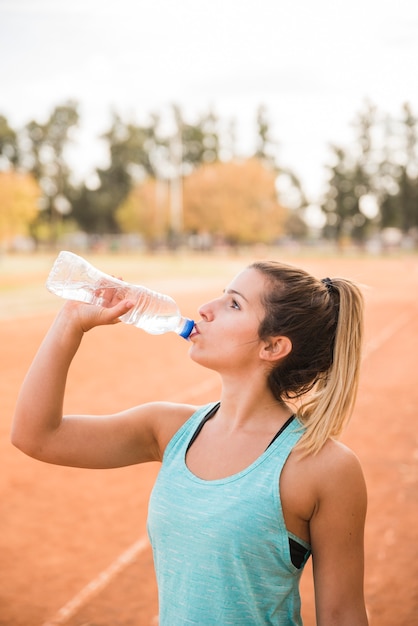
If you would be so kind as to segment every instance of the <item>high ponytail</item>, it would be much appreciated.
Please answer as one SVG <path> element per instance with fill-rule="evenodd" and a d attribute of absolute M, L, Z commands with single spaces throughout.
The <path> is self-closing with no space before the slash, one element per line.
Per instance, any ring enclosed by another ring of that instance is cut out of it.
<path fill-rule="evenodd" d="M 252 263 L 251 268 L 258 270 L 268 279 L 269 284 L 264 303 L 266 315 L 259 329 L 260 338 L 282 335 L 289 337 L 292 343 L 292 351 L 269 374 L 268 383 L 273 394 L 280 401 L 294 401 L 297 407 L 297 413 L 304 426 L 305 431 L 298 445 L 306 453 L 318 453 L 329 437 L 339 437 L 352 413 L 358 388 L 363 330 L 363 298 L 359 287 L 349 279 L 339 278 L 318 280 L 303 270 L 284 264 L 273 262 Z"/>

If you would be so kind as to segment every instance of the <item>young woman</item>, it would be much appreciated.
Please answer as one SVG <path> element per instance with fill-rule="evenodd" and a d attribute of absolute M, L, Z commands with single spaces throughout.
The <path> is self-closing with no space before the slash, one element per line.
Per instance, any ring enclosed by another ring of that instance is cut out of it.
<path fill-rule="evenodd" d="M 158 582 L 161 626 L 204 626 L 301 625 L 298 584 L 304 564 L 312 553 L 317 622 L 321 626 L 367 626 L 363 589 L 363 541 L 367 491 L 356 455 L 336 440 L 352 411 L 358 384 L 362 330 L 362 296 L 355 284 L 342 278 L 318 280 L 302 270 L 276 262 L 254 263 L 240 273 L 218 298 L 199 308 L 200 319 L 190 338 L 190 357 L 196 362 L 219 373 L 222 380 L 221 401 L 205 406 L 165 403 L 148 403 L 116 414 L 103 416 L 61 415 L 67 374 L 84 333 L 99 325 L 114 323 L 133 306 L 125 300 L 104 308 L 72 302 L 65 303 L 44 340 L 22 386 L 15 413 L 12 440 L 23 452 L 48 463 L 90 468 L 111 468 L 157 460 L 163 463 L 150 500 L 148 524 Z"/>

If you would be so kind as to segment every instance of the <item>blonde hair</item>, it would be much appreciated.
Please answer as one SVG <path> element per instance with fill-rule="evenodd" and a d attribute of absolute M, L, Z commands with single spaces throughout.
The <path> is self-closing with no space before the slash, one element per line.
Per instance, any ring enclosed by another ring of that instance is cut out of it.
<path fill-rule="evenodd" d="M 317 453 L 329 438 L 339 436 L 350 418 L 355 404 L 359 379 L 363 330 L 363 296 L 357 284 L 345 278 L 336 278 L 319 280 L 303 270 L 277 262 L 256 262 L 249 267 L 259 271 L 268 278 L 269 288 L 264 295 L 265 317 L 259 328 L 260 338 L 282 335 L 289 337 L 292 343 L 292 352 L 269 373 L 268 383 L 273 394 L 280 401 L 296 401 L 298 415 L 304 426 L 305 431 L 298 445 L 306 453 Z"/>

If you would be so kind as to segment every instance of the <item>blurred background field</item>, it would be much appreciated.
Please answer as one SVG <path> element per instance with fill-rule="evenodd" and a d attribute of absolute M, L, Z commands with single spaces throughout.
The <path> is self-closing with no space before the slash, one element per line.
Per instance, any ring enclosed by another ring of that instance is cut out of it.
<path fill-rule="evenodd" d="M 271 248 L 264 246 L 253 247 L 236 249 L 232 254 L 227 249 L 212 253 L 201 253 L 184 250 L 155 254 L 141 253 L 100 252 L 89 250 L 71 250 L 84 257 L 101 270 L 135 284 L 140 284 L 157 291 L 178 290 L 182 284 L 189 289 L 194 285 L 208 284 L 223 276 L 227 278 L 253 260 L 260 258 L 270 258 L 288 263 L 329 261 L 331 265 L 352 261 L 357 265 L 363 261 L 370 261 L 374 264 L 391 259 L 397 260 L 401 263 L 416 256 L 412 251 L 393 250 L 383 255 L 369 254 L 353 249 L 337 255 L 333 249 L 317 247 L 314 251 L 311 247 L 279 248 Z M 33 253 L 5 253 L 0 255 L 0 319 L 9 319 L 19 316 L 27 316 L 56 309 L 60 303 L 56 296 L 49 293 L 45 285 L 48 274 L 59 251 L 58 249 L 47 252 Z"/>
<path fill-rule="evenodd" d="M 298 248 L 296 253 L 274 248 L 260 246 L 247 249 L 238 249 L 232 254 L 225 250 L 214 254 L 185 251 L 169 252 L 161 254 L 102 252 L 72 249 L 76 252 L 104 271 L 136 284 L 141 284 L 155 290 L 160 290 L 175 285 L 177 289 L 180 283 L 187 283 L 189 287 L 192 281 L 199 282 L 221 276 L 228 276 L 256 258 L 274 258 L 292 263 L 293 259 L 308 258 L 326 259 L 336 256 L 331 252 L 319 249 L 314 253 L 308 248 L 304 251 Z M 37 312 L 45 312 L 58 306 L 57 298 L 48 292 L 45 286 L 46 279 L 59 250 L 40 253 L 5 253 L 0 256 L 0 320 L 23 315 L 32 315 Z M 355 252 L 347 257 L 364 258 L 362 254 Z M 412 253 L 400 253 L 401 257 L 408 257 Z"/>
<path fill-rule="evenodd" d="M 71 250 L 84 257 L 101 270 L 130 282 L 163 292 L 191 292 L 216 285 L 222 289 L 227 281 L 247 264 L 257 259 L 275 259 L 286 263 L 303 264 L 314 273 L 324 266 L 328 267 L 328 273 L 341 271 L 354 272 L 353 279 L 367 283 L 367 275 L 362 277 L 362 267 L 375 267 L 374 276 L 378 275 L 380 267 L 382 282 L 396 278 L 388 268 L 406 267 L 418 257 L 414 252 L 395 249 L 378 254 L 361 251 L 354 247 L 336 254 L 334 247 L 311 247 L 295 246 L 282 248 L 259 245 L 231 250 L 227 248 L 217 252 L 194 252 L 186 249 L 162 253 L 92 251 L 78 248 Z M 48 292 L 45 285 L 48 274 L 58 253 L 59 249 L 47 252 L 0 254 L 0 319 L 11 319 L 55 311 L 62 303 L 59 298 Z"/>

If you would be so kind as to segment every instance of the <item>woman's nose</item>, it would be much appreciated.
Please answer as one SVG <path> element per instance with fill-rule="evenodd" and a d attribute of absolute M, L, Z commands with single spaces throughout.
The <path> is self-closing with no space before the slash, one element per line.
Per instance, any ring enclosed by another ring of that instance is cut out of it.
<path fill-rule="evenodd" d="M 212 318 L 213 320 L 213 307 L 211 302 L 209 302 L 204 304 L 199 307 L 198 312 L 201 317 L 204 321 L 211 321 Z"/>

